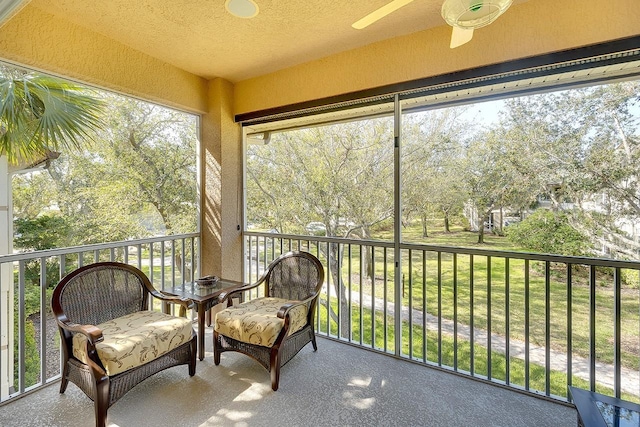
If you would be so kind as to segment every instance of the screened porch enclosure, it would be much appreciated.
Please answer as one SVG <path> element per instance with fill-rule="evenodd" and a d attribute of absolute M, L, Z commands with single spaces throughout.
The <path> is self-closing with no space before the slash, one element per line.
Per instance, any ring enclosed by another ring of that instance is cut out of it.
<path fill-rule="evenodd" d="M 7 232 L 0 261 L 0 425 L 91 425 L 91 401 L 72 387 L 60 396 L 59 335 L 50 313 L 50 287 L 75 267 L 102 260 L 122 261 L 140 267 L 160 289 L 214 274 L 235 281 L 254 282 L 276 256 L 291 250 L 312 251 L 325 267 L 325 282 L 315 320 L 319 352 L 305 348 L 285 367 L 280 390 L 271 393 L 268 376 L 252 359 L 232 356 L 214 367 L 211 328 L 205 326 L 205 356 L 192 379 L 169 368 L 128 393 L 108 413 L 113 425 L 272 425 L 278 423 L 332 425 L 573 425 L 577 413 L 566 388 L 573 386 L 640 403 L 640 216 L 637 211 L 640 176 L 631 171 L 640 151 L 637 80 L 640 75 L 640 4 L 635 0 L 516 0 L 500 20 L 477 32 L 468 45 L 450 49 L 451 30 L 439 14 L 444 0 L 416 0 L 367 30 L 355 30 L 352 23 L 375 7 L 370 0 L 345 1 L 338 11 L 319 0 L 263 1 L 255 20 L 236 19 L 221 1 L 166 2 L 10 0 L 11 13 L 0 13 L 0 61 L 193 114 L 197 157 L 189 172 L 198 182 L 187 210 L 198 225 L 161 236 L 130 240 L 117 225 L 95 244 L 13 254 Z M 0 191 L 0 225 L 4 234 L 11 224 L 9 192 Z M 531 230 L 547 225 L 552 232 L 534 241 Z M 499 106 L 490 117 L 476 110 L 491 103 Z M 144 179 L 151 189 L 165 180 L 160 177 Z M 574 90 L 583 95 L 564 99 L 558 92 Z M 181 193 L 185 185 L 172 185 L 172 193 Z M 150 310 L 165 309 L 154 300 Z M 520 228 L 518 241 L 508 240 Z M 601 89 L 615 83 L 616 91 Z"/>
<path fill-rule="evenodd" d="M 255 281 L 271 260 L 288 250 L 309 250 L 323 260 L 328 275 L 315 329 L 328 337 L 552 399 L 569 401 L 568 386 L 574 386 L 637 402 L 640 395 L 640 339 L 639 236 L 636 226 L 639 212 L 630 207 L 637 194 L 637 169 L 624 171 L 615 165 L 631 163 L 639 132 L 640 114 L 634 104 L 639 92 L 636 74 L 639 61 L 620 58 L 606 64 L 567 62 L 552 72 L 545 66 L 469 80 L 332 106 L 313 116 L 304 111 L 245 121 L 245 277 Z M 597 179 L 606 175 L 619 177 L 606 183 Z M 616 105 L 613 93 L 626 93 Z"/>

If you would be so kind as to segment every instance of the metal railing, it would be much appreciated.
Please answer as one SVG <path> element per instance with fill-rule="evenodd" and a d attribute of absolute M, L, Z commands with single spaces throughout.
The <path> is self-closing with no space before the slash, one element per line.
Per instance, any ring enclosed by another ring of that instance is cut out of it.
<path fill-rule="evenodd" d="M 400 243 L 397 278 L 393 243 L 389 242 L 245 232 L 245 281 L 254 282 L 271 260 L 290 250 L 305 250 L 316 254 L 326 269 L 326 282 L 317 312 L 316 331 L 323 336 L 534 394 L 566 401 L 568 384 L 637 402 L 640 398 L 640 262 Z M 50 293 L 60 278 L 77 267 L 97 261 L 115 260 L 136 265 L 148 275 L 158 289 L 198 277 L 200 245 L 199 234 L 182 235 L 0 256 L 2 298 L 0 308 L 1 349 L 0 354 L 0 383 L 3 387 L 2 401 L 24 394 L 60 378 L 58 331 L 50 312 Z"/>
<path fill-rule="evenodd" d="M 1 334 L 0 353 L 0 401 L 5 401 L 36 389 L 58 379 L 60 375 L 60 355 L 59 334 L 50 307 L 50 300 L 53 289 L 60 279 L 78 267 L 100 261 L 118 261 L 134 265 L 145 272 L 158 290 L 195 279 L 200 271 L 200 234 L 186 234 L 40 251 L 0 256 L 0 330 Z M 156 301 L 151 301 L 151 309 L 161 309 Z"/>
<path fill-rule="evenodd" d="M 640 398 L 640 262 L 584 257 L 574 257 L 416 244 L 400 244 L 397 282 L 393 243 L 335 238 L 245 232 L 245 281 L 254 281 L 273 258 L 290 250 L 305 250 L 316 254 L 326 269 L 326 283 L 317 314 L 317 332 L 321 335 L 530 393 L 567 401 L 567 386 L 572 385 L 637 402 Z"/>

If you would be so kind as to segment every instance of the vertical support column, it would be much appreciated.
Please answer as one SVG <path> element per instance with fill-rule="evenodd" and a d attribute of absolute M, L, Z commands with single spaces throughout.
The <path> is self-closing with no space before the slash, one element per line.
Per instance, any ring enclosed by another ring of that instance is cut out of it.
<path fill-rule="evenodd" d="M 201 275 L 213 274 L 229 279 L 242 280 L 242 247 L 241 230 L 243 206 L 242 199 L 242 138 L 241 125 L 234 123 L 233 108 L 233 84 L 225 80 L 217 78 L 208 83 L 208 113 L 203 115 L 201 121 L 201 132 L 200 161 L 202 186 L 201 203 Z"/>
<path fill-rule="evenodd" d="M 0 399 L 4 400 L 9 394 L 13 385 L 14 337 L 14 293 L 12 267 L 11 263 L 0 264 Z M 11 192 L 11 178 L 9 173 L 7 160 L 6 156 L 0 156 L 0 255 L 7 255 L 12 253 L 12 233 Z"/>
<path fill-rule="evenodd" d="M 394 201 L 394 261 L 395 269 L 394 273 L 395 291 L 394 306 L 395 340 L 395 355 L 400 357 L 402 350 L 402 319 L 401 315 L 402 309 L 402 269 L 400 243 L 401 239 L 401 207 L 402 203 L 401 192 L 401 121 L 401 108 L 398 94 L 394 95 Z"/>

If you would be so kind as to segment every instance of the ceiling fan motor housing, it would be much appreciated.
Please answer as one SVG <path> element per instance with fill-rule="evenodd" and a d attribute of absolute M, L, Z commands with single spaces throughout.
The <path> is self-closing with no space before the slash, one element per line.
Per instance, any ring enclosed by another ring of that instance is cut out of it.
<path fill-rule="evenodd" d="M 475 29 L 483 27 L 490 24 L 509 8 L 512 4 L 512 0 L 446 0 L 443 4 L 441 12 L 443 17 L 448 24 L 452 26 L 464 29 Z"/>

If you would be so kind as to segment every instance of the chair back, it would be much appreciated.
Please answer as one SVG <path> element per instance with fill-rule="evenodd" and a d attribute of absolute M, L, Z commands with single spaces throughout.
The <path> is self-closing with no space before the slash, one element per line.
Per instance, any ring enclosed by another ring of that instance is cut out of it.
<path fill-rule="evenodd" d="M 292 300 L 303 300 L 319 292 L 322 286 L 324 278 L 324 270 L 322 265 L 318 259 L 313 255 L 307 252 L 294 251 L 284 254 L 277 258 L 269 265 L 266 279 L 267 285 L 267 296 Z"/>
<path fill-rule="evenodd" d="M 56 316 L 63 314 L 71 321 L 75 323 L 96 325 L 121 316 L 143 310 L 148 309 L 148 293 L 147 286 L 151 286 L 147 276 L 138 269 L 130 265 L 114 262 L 99 262 L 82 267 L 74 271 L 62 279 L 54 290 L 52 298 L 52 309 Z"/>

